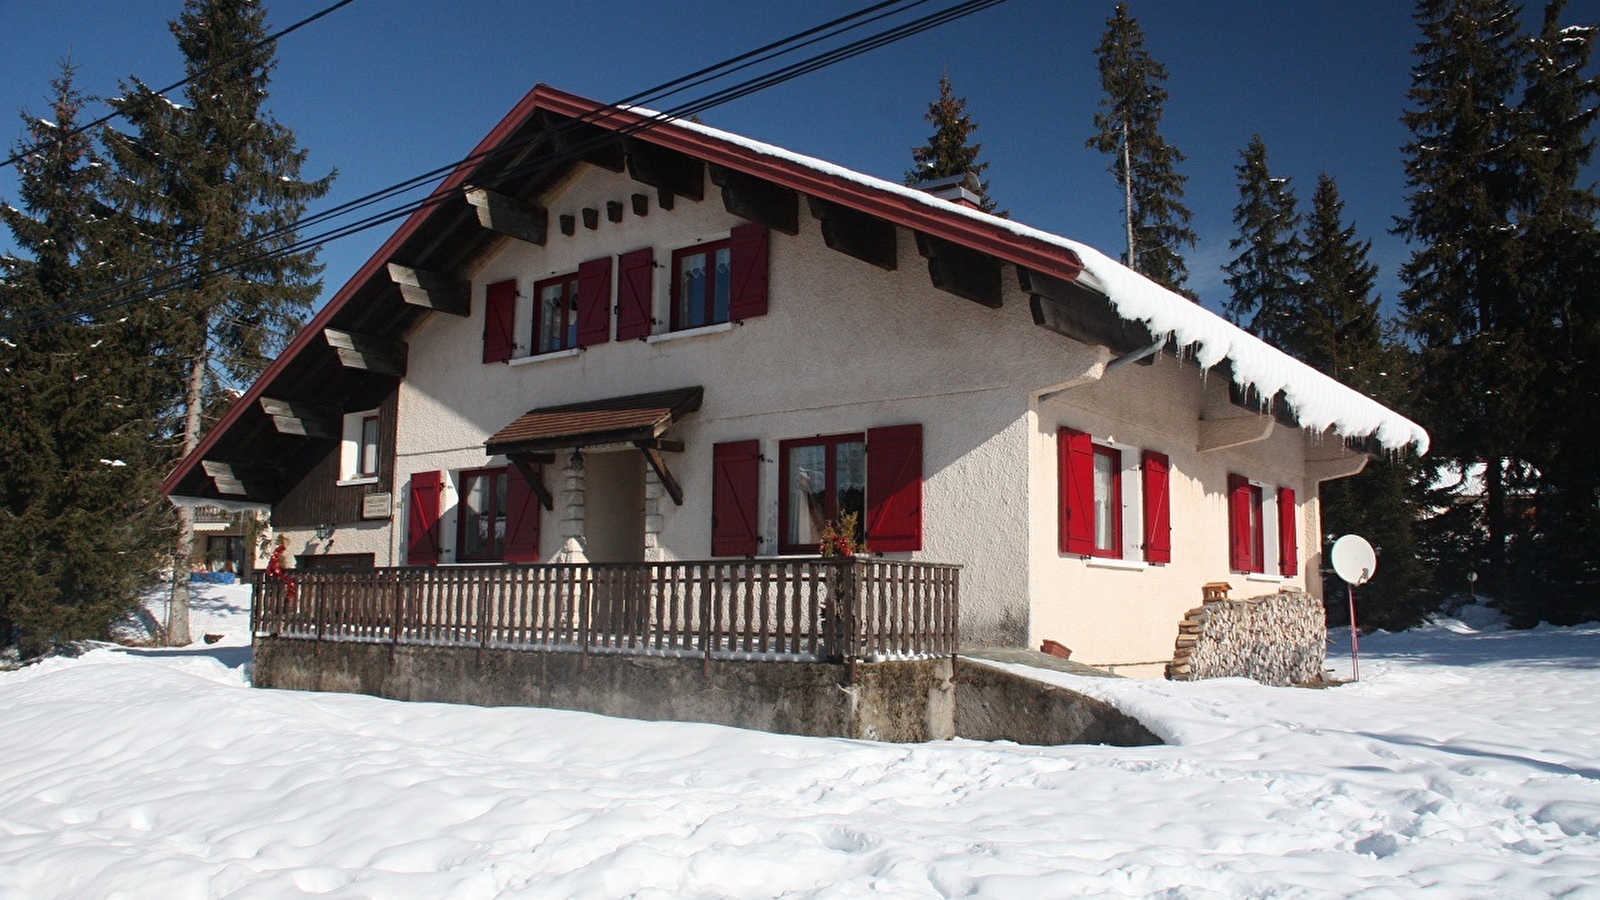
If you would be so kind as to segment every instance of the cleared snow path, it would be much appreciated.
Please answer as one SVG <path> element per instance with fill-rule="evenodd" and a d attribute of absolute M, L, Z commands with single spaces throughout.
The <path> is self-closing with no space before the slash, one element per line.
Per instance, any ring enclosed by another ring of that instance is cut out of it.
<path fill-rule="evenodd" d="M 1030 673 L 1118 703 L 1175 744 L 1154 748 L 1038 747 L 960 742 L 907 746 L 769 735 L 713 726 L 637 722 L 549 710 L 471 708 L 248 689 L 241 626 L 234 620 L 223 643 L 174 653 L 105 650 L 0 675 L 0 898 L 125 898 L 856 897 L 1600 897 L 1600 627 L 1512 632 L 1447 621 L 1410 634 L 1364 638 L 1363 683 L 1322 691 L 1267 688 L 1236 680 L 1189 684 L 1081 678 L 1033 669 Z M 240 606 L 213 587 L 212 603 Z"/>

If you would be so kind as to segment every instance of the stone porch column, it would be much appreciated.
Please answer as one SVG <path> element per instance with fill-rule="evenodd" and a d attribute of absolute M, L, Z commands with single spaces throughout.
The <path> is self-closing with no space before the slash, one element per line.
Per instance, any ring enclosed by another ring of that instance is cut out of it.
<path fill-rule="evenodd" d="M 563 545 L 553 560 L 558 563 L 587 564 L 585 529 L 586 508 L 585 503 L 585 476 L 583 460 L 580 451 L 574 451 L 563 471 L 562 513 L 561 530 Z"/>

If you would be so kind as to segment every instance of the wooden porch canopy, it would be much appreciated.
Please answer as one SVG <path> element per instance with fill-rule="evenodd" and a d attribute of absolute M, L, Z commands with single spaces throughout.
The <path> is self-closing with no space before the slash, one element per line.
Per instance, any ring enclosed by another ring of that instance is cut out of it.
<path fill-rule="evenodd" d="M 666 465 L 662 452 L 681 452 L 683 443 L 662 438 L 664 433 L 683 416 L 700 409 L 704 388 L 696 386 L 684 388 L 533 409 L 498 430 L 485 443 L 487 455 L 505 455 L 521 469 L 534 462 L 551 463 L 557 450 L 580 450 L 587 447 L 630 445 L 642 452 L 676 504 L 682 505 L 682 489 Z"/>

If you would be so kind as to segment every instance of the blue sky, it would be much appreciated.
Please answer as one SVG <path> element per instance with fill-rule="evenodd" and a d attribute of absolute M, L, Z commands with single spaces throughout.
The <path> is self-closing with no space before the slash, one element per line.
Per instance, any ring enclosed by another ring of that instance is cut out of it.
<path fill-rule="evenodd" d="M 308 177 L 339 169 L 330 205 L 460 158 L 534 83 L 543 82 L 599 100 L 611 101 L 858 8 L 865 0 L 754 4 L 724 0 L 666 3 L 614 0 L 567 3 L 502 0 L 359 0 L 283 40 L 268 106 L 310 152 Z M 1133 0 L 1129 7 L 1147 34 L 1149 50 L 1169 71 L 1164 136 L 1190 158 L 1183 166 L 1200 245 L 1188 254 L 1192 286 L 1214 310 L 1227 294 L 1219 267 L 1229 259 L 1238 154 L 1255 132 L 1264 136 L 1274 174 L 1290 177 L 1306 208 L 1319 171 L 1335 176 L 1362 236 L 1373 239 L 1383 295 L 1392 300 L 1407 246 L 1385 232 L 1403 208 L 1402 114 L 1416 30 L 1405 0 L 1183 2 L 1179 0 Z M 1001 6 L 701 114 L 704 122 L 897 181 L 931 129 L 921 118 L 945 70 L 978 125 L 993 196 L 1021 222 L 1085 241 L 1115 256 L 1122 251 L 1120 199 L 1102 155 L 1084 148 L 1100 93 L 1093 51 L 1114 1 L 1011 0 Z M 181 11 L 181 0 L 0 0 L 0 111 L 44 110 L 48 80 L 67 53 L 80 65 L 78 85 L 91 94 L 114 94 L 118 79 L 134 73 L 157 87 L 182 78 L 182 63 L 164 23 Z M 388 233 L 380 229 L 330 244 L 323 252 L 327 295 L 351 275 Z M 275 0 L 268 4 L 270 25 L 280 28 L 328 5 L 331 0 Z M 1600 0 L 1579 0 L 1568 7 L 1570 20 L 1600 21 Z M 0 140 L 10 147 L 22 134 L 19 118 L 0 118 Z M 0 169 L 0 198 L 16 201 L 14 171 Z"/>

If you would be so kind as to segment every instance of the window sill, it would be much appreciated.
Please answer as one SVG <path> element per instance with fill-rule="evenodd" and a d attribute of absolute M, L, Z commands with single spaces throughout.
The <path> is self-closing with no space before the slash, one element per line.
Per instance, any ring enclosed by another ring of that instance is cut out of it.
<path fill-rule="evenodd" d="M 570 348 L 570 349 L 514 358 L 507 361 L 507 365 L 515 367 L 535 363 L 553 360 L 571 358 L 580 354 L 582 348 Z"/>
<path fill-rule="evenodd" d="M 1287 579 L 1283 576 L 1274 574 L 1254 573 L 1245 573 L 1246 581 L 1280 584 Z"/>
<path fill-rule="evenodd" d="M 1086 565 L 1092 567 L 1128 571 L 1143 571 L 1150 565 L 1142 560 L 1134 560 L 1115 558 L 1090 556 L 1085 558 Z"/>
<path fill-rule="evenodd" d="M 672 331 L 649 335 L 645 339 L 647 343 L 655 343 L 724 332 L 732 330 L 736 324 L 730 321 L 701 327 Z"/>
<path fill-rule="evenodd" d="M 363 476 L 353 478 L 341 479 L 335 482 L 337 487 L 348 487 L 375 484 L 379 483 L 380 479 L 378 476 Z"/>

